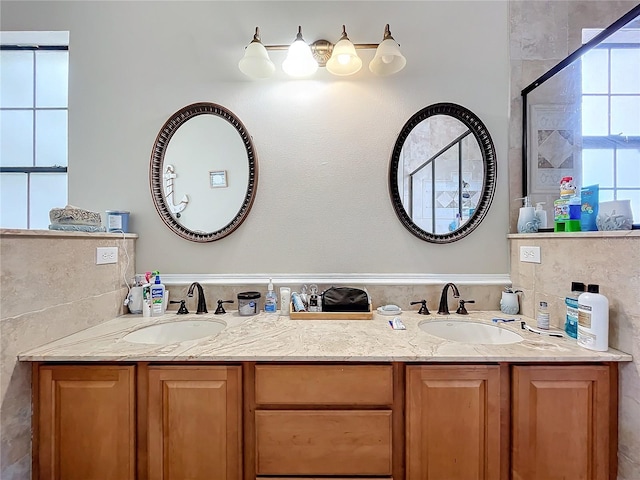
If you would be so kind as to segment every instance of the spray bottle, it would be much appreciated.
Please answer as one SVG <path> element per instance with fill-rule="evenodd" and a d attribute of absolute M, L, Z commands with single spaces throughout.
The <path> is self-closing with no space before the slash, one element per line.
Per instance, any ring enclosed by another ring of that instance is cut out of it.
<path fill-rule="evenodd" d="M 142 285 L 142 298 L 143 296 L 142 309 L 143 317 L 151 317 L 151 282 L 152 272 L 146 271 L 144 277 L 145 279 Z"/>

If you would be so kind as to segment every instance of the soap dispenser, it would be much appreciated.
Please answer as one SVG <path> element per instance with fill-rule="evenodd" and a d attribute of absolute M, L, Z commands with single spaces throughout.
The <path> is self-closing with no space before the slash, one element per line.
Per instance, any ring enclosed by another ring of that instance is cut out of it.
<path fill-rule="evenodd" d="M 265 299 L 264 311 L 266 312 L 275 313 L 277 310 L 277 297 L 274 291 L 273 283 L 270 277 L 268 285 L 268 290 Z"/>
<path fill-rule="evenodd" d="M 518 219 L 517 226 L 518 233 L 536 233 L 538 230 L 538 221 L 535 214 L 535 210 L 530 201 L 529 196 L 521 198 L 523 201 L 523 206 L 519 210 L 519 215 Z"/>

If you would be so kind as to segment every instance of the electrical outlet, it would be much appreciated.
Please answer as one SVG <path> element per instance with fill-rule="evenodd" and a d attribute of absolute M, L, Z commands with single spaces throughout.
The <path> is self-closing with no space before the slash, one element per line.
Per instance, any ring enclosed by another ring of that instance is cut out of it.
<path fill-rule="evenodd" d="M 520 246 L 520 262 L 537 263 L 541 263 L 541 250 L 539 246 Z"/>
<path fill-rule="evenodd" d="M 97 265 L 106 264 L 113 264 L 117 263 L 118 257 L 118 247 L 97 247 L 96 262 Z"/>

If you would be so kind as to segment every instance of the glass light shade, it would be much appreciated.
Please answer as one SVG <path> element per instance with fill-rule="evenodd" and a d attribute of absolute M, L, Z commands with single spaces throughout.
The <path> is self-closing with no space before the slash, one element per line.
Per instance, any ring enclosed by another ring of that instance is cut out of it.
<path fill-rule="evenodd" d="M 374 59 L 370 63 L 369 68 L 372 73 L 383 76 L 393 74 L 398 72 L 404 68 L 406 64 L 406 59 L 401 53 L 398 45 L 393 38 L 388 38 L 378 45 Z"/>
<path fill-rule="evenodd" d="M 331 58 L 327 62 L 326 67 L 329 72 L 335 75 L 344 76 L 355 74 L 362 68 L 362 61 L 357 54 L 354 46 L 350 40 L 346 39 L 342 39 L 334 46 Z"/>
<path fill-rule="evenodd" d="M 301 39 L 296 39 L 289 48 L 287 56 L 282 65 L 283 70 L 289 75 L 293 77 L 304 77 L 309 76 L 316 72 L 318 68 L 318 64 L 312 55 L 310 47 Z"/>
<path fill-rule="evenodd" d="M 259 42 L 253 41 L 246 48 L 245 54 L 238 64 L 240 71 L 251 78 L 266 78 L 272 75 L 275 70 L 275 66 L 269 57 L 266 48 Z"/>

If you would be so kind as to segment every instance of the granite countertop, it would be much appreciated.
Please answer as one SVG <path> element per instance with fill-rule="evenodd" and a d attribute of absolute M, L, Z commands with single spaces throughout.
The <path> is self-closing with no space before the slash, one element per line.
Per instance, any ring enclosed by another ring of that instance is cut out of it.
<path fill-rule="evenodd" d="M 508 317 L 519 321 L 497 324 L 501 328 L 510 329 L 520 334 L 524 340 L 516 344 L 493 345 L 460 343 L 442 339 L 423 332 L 418 326 L 419 322 L 452 319 L 492 324 L 492 317 L 506 317 L 501 312 L 472 312 L 467 316 L 452 314 L 447 317 L 435 314 L 426 316 L 411 312 L 403 312 L 400 317 L 407 330 L 393 330 L 388 321 L 393 318 L 375 313 L 372 320 L 293 320 L 286 316 L 263 312 L 254 316 L 239 316 L 236 310 L 222 315 L 207 314 L 203 315 L 167 313 L 161 317 L 144 318 L 139 315 L 125 315 L 22 353 L 17 357 L 22 361 L 82 362 L 107 361 L 223 361 L 228 362 L 251 361 L 265 361 L 442 362 L 574 362 L 631 361 L 632 356 L 610 348 L 607 352 L 597 352 L 579 347 L 574 339 L 543 336 L 520 329 L 520 320 L 525 320 L 530 325 L 535 326 L 535 320 L 518 315 Z M 187 320 L 223 320 L 228 326 L 217 335 L 194 340 L 159 345 L 130 343 L 122 338 L 128 333 L 156 323 L 177 322 Z"/>

